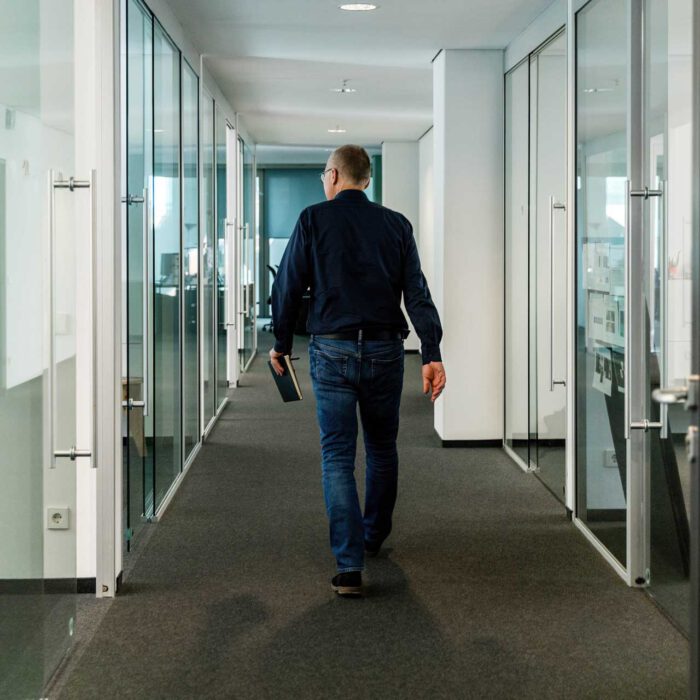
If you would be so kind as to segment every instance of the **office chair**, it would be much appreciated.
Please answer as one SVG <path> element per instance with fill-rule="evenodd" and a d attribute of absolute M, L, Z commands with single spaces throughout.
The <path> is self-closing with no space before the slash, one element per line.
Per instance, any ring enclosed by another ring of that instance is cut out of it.
<path fill-rule="evenodd" d="M 269 264 L 265 265 L 272 275 L 273 283 L 277 273 L 277 268 L 276 268 Z M 272 320 L 262 326 L 262 330 L 272 332 L 273 328 Z M 267 302 L 268 308 L 271 304 L 271 296 L 269 296 Z"/>

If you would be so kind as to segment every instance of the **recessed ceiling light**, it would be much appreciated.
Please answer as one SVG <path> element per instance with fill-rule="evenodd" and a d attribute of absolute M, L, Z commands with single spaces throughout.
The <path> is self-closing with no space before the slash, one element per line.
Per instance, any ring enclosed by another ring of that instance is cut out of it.
<path fill-rule="evenodd" d="M 337 93 L 346 94 L 357 92 L 355 88 L 348 87 L 346 83 L 350 82 L 346 79 L 342 81 L 342 86 L 339 88 L 334 88 L 330 90 Z"/>
<path fill-rule="evenodd" d="M 340 134 L 341 133 L 346 133 L 346 129 L 339 127 L 341 126 L 337 126 L 334 128 L 328 129 L 328 133 Z"/>
<path fill-rule="evenodd" d="M 600 87 L 598 88 L 588 88 L 584 89 L 584 93 L 588 94 L 607 93 L 614 92 L 615 88 L 608 88 Z"/>
<path fill-rule="evenodd" d="M 369 11 L 375 10 L 379 7 L 374 4 L 364 3 L 351 3 L 347 4 L 339 5 L 339 9 L 347 11 Z"/>

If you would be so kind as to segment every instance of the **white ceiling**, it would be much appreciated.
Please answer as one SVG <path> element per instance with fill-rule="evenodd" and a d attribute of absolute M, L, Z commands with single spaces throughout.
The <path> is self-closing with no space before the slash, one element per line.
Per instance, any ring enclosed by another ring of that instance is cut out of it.
<path fill-rule="evenodd" d="M 441 48 L 504 48 L 553 0 L 375 0 L 380 7 L 374 12 L 345 12 L 338 10 L 339 0 L 167 0 L 229 100 L 241 114 L 247 129 L 258 143 L 334 146 L 348 141 L 369 145 L 391 140 L 416 139 L 432 124 L 432 81 L 431 60 Z M 345 78 L 357 93 L 342 95 L 331 92 Z M 331 135 L 327 130 L 338 125 L 348 130 L 345 134 Z"/>

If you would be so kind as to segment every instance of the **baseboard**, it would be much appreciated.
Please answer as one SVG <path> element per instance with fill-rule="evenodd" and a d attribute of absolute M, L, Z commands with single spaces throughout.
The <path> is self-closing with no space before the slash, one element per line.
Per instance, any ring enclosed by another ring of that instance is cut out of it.
<path fill-rule="evenodd" d="M 503 443 L 501 439 L 467 440 L 444 440 L 440 440 L 442 448 L 502 448 Z"/>
<path fill-rule="evenodd" d="M 25 595 L 60 594 L 67 595 L 96 593 L 96 578 L 89 578 L 65 579 L 58 578 L 50 579 L 0 579 L 0 594 L 17 595 Z"/>
<path fill-rule="evenodd" d="M 82 594 L 96 594 L 96 577 L 88 578 L 77 578 L 77 593 Z"/>
<path fill-rule="evenodd" d="M 590 523 L 595 522 L 625 522 L 627 518 L 627 511 L 624 509 L 586 509 L 586 522 Z"/>
<path fill-rule="evenodd" d="M 404 352 L 405 354 L 409 354 L 416 355 L 420 354 L 420 350 L 418 349 L 405 349 Z"/>
<path fill-rule="evenodd" d="M 117 577 L 116 582 L 116 586 L 115 595 L 120 593 L 122 588 L 123 582 L 123 571 L 120 571 L 120 572 Z"/>

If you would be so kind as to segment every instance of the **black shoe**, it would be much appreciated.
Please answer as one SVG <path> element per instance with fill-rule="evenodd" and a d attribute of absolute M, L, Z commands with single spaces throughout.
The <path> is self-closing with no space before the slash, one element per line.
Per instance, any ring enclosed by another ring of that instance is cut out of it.
<path fill-rule="evenodd" d="M 381 548 L 381 544 L 376 544 L 365 541 L 364 547 L 366 556 L 371 558 L 376 557 L 379 553 Z"/>
<path fill-rule="evenodd" d="M 358 571 L 339 573 L 332 579 L 331 584 L 333 591 L 340 596 L 363 596 L 362 581 L 362 574 Z"/>

